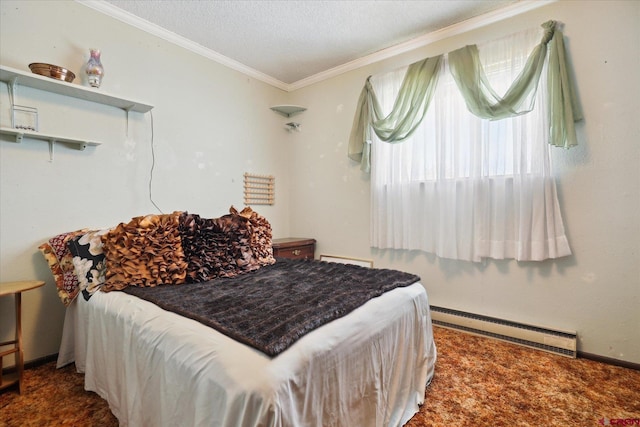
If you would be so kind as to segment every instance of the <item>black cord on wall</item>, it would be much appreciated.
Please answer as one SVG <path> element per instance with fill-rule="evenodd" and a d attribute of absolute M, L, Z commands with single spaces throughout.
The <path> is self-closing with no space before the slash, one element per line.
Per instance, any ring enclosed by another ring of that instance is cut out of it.
<path fill-rule="evenodd" d="M 153 114 L 150 110 L 151 126 L 151 147 L 152 163 L 150 171 L 149 183 L 148 184 L 149 200 L 158 211 L 163 214 L 162 210 L 157 206 L 152 197 L 152 188 L 153 174 L 155 166 L 155 162 L 154 139 L 154 129 Z"/>

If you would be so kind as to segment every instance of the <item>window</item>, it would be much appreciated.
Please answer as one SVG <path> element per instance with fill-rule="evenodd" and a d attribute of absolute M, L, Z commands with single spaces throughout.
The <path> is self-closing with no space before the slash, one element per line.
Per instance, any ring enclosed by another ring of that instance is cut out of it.
<path fill-rule="evenodd" d="M 479 118 L 469 112 L 444 59 L 436 91 L 424 120 L 410 137 L 402 142 L 392 144 L 380 141 L 373 132 L 371 164 L 372 206 L 371 239 L 372 247 L 423 250 L 445 258 L 475 261 L 488 257 L 497 259 L 540 260 L 571 254 L 557 200 L 555 180 L 552 175 L 549 153 L 545 79 L 541 78 L 537 92 L 523 103 L 532 111 L 512 118 L 492 121 Z M 521 71 L 532 49 L 540 42 L 541 32 L 530 30 L 479 46 L 480 58 L 492 87 L 500 94 L 505 92 Z M 390 112 L 406 71 L 405 68 L 371 78 L 371 82 L 384 113 Z"/>

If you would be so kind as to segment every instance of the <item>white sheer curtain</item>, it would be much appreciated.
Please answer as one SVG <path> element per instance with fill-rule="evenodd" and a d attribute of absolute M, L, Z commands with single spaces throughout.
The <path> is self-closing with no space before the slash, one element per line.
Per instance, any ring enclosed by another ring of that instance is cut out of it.
<path fill-rule="evenodd" d="M 437 89 L 424 121 L 411 137 L 402 143 L 389 144 L 372 137 L 372 208 L 371 241 L 373 247 L 383 248 L 424 250 L 445 258 L 478 261 L 485 257 L 499 259 L 540 260 L 565 256 L 571 253 L 564 230 L 551 169 L 549 153 L 545 79 L 542 79 L 536 97 L 525 103 L 534 105 L 532 112 L 512 118 L 493 121 L 479 119 L 468 111 L 445 61 Z M 540 41 L 541 31 L 530 30 L 479 46 L 481 60 L 491 84 L 498 94 L 504 93 L 520 71 L 533 47 Z M 405 73 L 406 68 L 370 78 L 385 113 L 391 110 Z"/>

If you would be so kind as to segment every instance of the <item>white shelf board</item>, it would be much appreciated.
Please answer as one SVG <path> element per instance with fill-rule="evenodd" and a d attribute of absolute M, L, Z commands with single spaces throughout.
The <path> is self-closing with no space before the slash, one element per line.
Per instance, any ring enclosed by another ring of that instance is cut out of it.
<path fill-rule="evenodd" d="M 15 142 L 20 143 L 23 138 L 27 138 L 46 141 L 54 143 L 57 142 L 77 145 L 79 150 L 83 150 L 87 146 L 97 146 L 102 144 L 99 142 L 86 140 L 66 137 L 27 130 L 2 127 L 0 127 L 0 134 L 7 135 L 15 137 Z"/>
<path fill-rule="evenodd" d="M 15 80 L 16 84 L 76 98 L 107 105 L 131 111 L 145 113 L 151 110 L 154 106 L 144 103 L 115 96 L 100 90 L 54 79 L 23 71 L 9 67 L 0 65 L 0 80 L 10 84 Z"/>
<path fill-rule="evenodd" d="M 303 112 L 307 110 L 307 108 L 305 107 L 294 105 L 276 105 L 269 108 L 287 117 L 291 117 L 293 115 Z"/>

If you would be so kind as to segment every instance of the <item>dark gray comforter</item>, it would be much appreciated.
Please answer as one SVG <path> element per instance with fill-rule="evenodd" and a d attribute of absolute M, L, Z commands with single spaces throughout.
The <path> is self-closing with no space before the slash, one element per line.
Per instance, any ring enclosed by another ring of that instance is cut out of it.
<path fill-rule="evenodd" d="M 166 310 L 174 312 L 207 325 L 236 340 L 251 346 L 273 357 L 285 350 L 305 334 L 331 321 L 347 314 L 369 300 L 397 287 L 409 286 L 419 280 L 418 276 L 394 270 L 382 269 L 372 269 L 351 265 L 313 261 L 278 259 L 275 264 L 232 278 L 219 278 L 203 283 L 172 285 L 163 285 L 151 288 L 127 287 L 123 291 L 154 303 Z"/>

